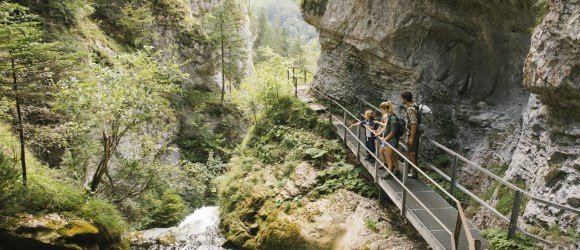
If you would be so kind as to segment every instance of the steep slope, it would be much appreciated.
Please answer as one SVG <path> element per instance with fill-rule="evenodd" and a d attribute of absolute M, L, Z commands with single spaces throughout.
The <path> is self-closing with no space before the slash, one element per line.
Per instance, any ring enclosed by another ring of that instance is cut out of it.
<path fill-rule="evenodd" d="M 426 248 L 425 243 L 414 234 L 414 230 L 403 223 L 394 207 L 389 206 L 385 207 L 376 200 L 376 187 L 362 176 L 363 169 L 349 164 L 346 152 L 341 144 L 333 138 L 334 128 L 305 105 L 292 97 L 285 96 L 275 100 L 246 137 L 245 142 L 228 165 L 229 171 L 220 179 L 219 200 L 221 222 L 220 226 L 225 235 L 226 247 L 237 249 L 390 249 Z"/>

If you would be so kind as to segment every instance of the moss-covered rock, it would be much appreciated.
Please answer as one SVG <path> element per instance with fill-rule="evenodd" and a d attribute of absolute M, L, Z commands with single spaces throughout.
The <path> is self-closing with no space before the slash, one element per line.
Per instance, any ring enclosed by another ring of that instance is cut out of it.
<path fill-rule="evenodd" d="M 48 215 L 37 216 L 29 214 L 20 214 L 14 217 L 5 217 L 1 219 L 0 228 L 0 248 L 13 249 L 83 249 L 99 248 L 99 231 L 97 227 L 90 222 L 79 218 L 68 218 L 58 214 L 53 213 Z"/>
<path fill-rule="evenodd" d="M 258 249 L 300 249 L 304 247 L 306 243 L 302 238 L 300 234 L 300 227 L 295 223 L 287 219 L 278 219 L 270 223 L 269 223 L 267 227 L 260 231 L 255 239 L 256 244 L 254 245 Z M 253 242 L 248 242 L 253 245 Z"/>

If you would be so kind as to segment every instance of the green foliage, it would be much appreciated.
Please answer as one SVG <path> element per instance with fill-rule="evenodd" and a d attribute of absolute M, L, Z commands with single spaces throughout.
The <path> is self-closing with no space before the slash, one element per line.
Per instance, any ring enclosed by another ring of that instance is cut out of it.
<path fill-rule="evenodd" d="M 28 124 L 27 113 L 33 119 L 36 113 L 38 121 L 46 111 L 47 107 L 38 107 L 38 103 L 50 102 L 51 97 L 45 93 L 50 93 L 54 72 L 63 67 L 68 66 L 70 71 L 74 71 L 73 62 L 74 54 L 63 52 L 63 46 L 59 42 L 47 43 L 43 41 L 44 33 L 38 21 L 38 16 L 29 14 L 28 8 L 15 4 L 1 2 L 0 8 L 0 97 L 14 101 L 16 111 L 15 124 L 21 135 L 20 144 L 25 144 L 24 129 L 27 137 L 32 137 L 27 133 L 32 129 L 25 129 Z M 26 176 L 25 162 L 23 162 L 23 177 Z"/>
<path fill-rule="evenodd" d="M 378 224 L 378 222 L 373 220 L 366 220 L 365 223 L 365 227 L 370 230 L 376 233 L 379 231 Z"/>
<path fill-rule="evenodd" d="M 0 151 L 0 176 L 3 176 L 0 180 L 0 210 L 4 209 L 4 205 L 7 204 L 4 200 L 10 199 L 11 189 L 18 185 L 18 180 L 19 174 L 17 170 L 14 166 L 16 162 L 1 150 Z"/>
<path fill-rule="evenodd" d="M 505 230 L 495 229 L 484 229 L 481 233 L 488 241 L 490 248 L 494 250 L 529 250 L 542 249 L 537 246 L 533 240 L 526 238 L 520 234 L 516 234 L 516 238 L 511 240 L 507 238 L 507 233 Z"/>
<path fill-rule="evenodd" d="M 210 153 L 215 152 L 224 158 L 228 159 L 231 151 L 221 131 L 211 132 L 206 116 L 209 115 L 213 116 L 220 115 L 210 112 L 209 108 L 213 106 L 222 106 L 222 103 L 208 102 L 203 102 L 195 107 L 194 108 L 193 112 L 188 115 L 190 117 L 188 121 L 187 134 L 183 134 L 179 139 L 178 144 L 182 150 L 184 158 L 191 162 L 205 162 L 210 154 Z"/>
<path fill-rule="evenodd" d="M 254 16 L 258 16 L 253 24 L 253 29 L 256 36 L 256 41 L 254 44 L 255 53 L 254 62 L 257 63 L 265 62 L 265 58 L 261 54 L 261 50 L 270 50 L 279 55 L 286 57 L 292 61 L 293 65 L 305 68 L 314 71 L 318 59 L 320 54 L 320 49 L 318 39 L 318 34 L 315 29 L 304 21 L 299 8 L 295 1 L 291 0 L 276 1 L 270 0 L 264 0 L 253 4 Z"/>
<path fill-rule="evenodd" d="M 345 189 L 356 192 L 367 197 L 371 197 L 376 195 L 376 189 L 372 183 L 363 178 L 362 174 L 363 168 L 358 168 L 346 163 L 340 162 L 332 165 L 328 168 L 317 173 L 318 186 L 312 191 L 316 194 L 325 194 L 332 193 L 339 189 Z"/>
<path fill-rule="evenodd" d="M 541 24 L 541 23 L 546 15 L 549 11 L 550 4 L 548 0 L 536 0 L 536 1 L 533 6 L 534 14 L 535 14 L 534 23 L 534 27 L 536 27 Z"/>
<path fill-rule="evenodd" d="M 118 24 L 125 32 L 123 34 L 127 42 L 136 46 L 139 47 L 150 45 L 155 37 L 155 33 L 150 31 L 154 28 L 153 27 L 155 20 L 154 16 L 152 14 L 151 3 L 146 3 L 140 6 L 136 6 L 131 3 L 127 3 L 122 9 Z"/>
<path fill-rule="evenodd" d="M 224 101 L 225 87 L 225 79 L 229 81 L 230 90 L 240 85 L 245 73 L 244 65 L 239 63 L 245 61 L 247 57 L 247 53 L 244 39 L 240 35 L 241 20 L 243 20 L 243 14 L 234 0 L 225 0 L 223 4 L 216 7 L 204 17 L 207 20 L 203 23 L 207 24 L 206 28 L 210 30 L 209 35 L 209 40 L 215 47 L 220 49 L 222 76 L 222 102 Z"/>
<path fill-rule="evenodd" d="M 121 243 L 121 235 L 127 231 L 127 225 L 120 213 L 114 206 L 100 199 L 88 196 L 74 181 L 61 177 L 63 174 L 56 170 L 49 169 L 44 166 L 32 164 L 29 165 L 31 172 L 28 186 L 24 187 L 18 182 L 15 174 L 17 173 L 10 159 L 0 149 L 0 155 L 3 155 L 0 161 L 0 173 L 7 173 L 0 180 L 0 188 L 2 192 L 0 195 L 0 215 L 9 216 L 14 216 L 18 213 L 40 214 L 55 213 L 71 214 L 93 222 L 99 230 L 100 236 L 108 242 L 112 242 Z"/>
<path fill-rule="evenodd" d="M 149 49 L 130 55 L 122 55 L 118 57 L 118 64 L 112 68 L 90 63 L 86 79 L 71 78 L 58 84 L 59 90 L 57 94 L 56 109 L 68 115 L 70 120 L 67 124 L 68 148 L 74 156 L 84 160 L 79 161 L 89 164 L 93 161 L 100 162 L 93 178 L 93 184 L 100 182 L 100 177 L 106 170 L 110 155 L 115 153 L 120 142 L 124 139 L 130 139 L 141 148 L 131 157 L 123 159 L 130 163 L 137 159 L 143 162 L 153 162 L 153 158 L 160 149 L 155 147 L 155 143 L 163 137 L 163 132 L 168 130 L 171 123 L 176 119 L 170 105 L 169 97 L 179 90 L 179 85 L 187 81 L 187 75 L 181 72 L 179 65 L 169 60 L 163 60 L 160 52 L 153 53 Z M 99 140 L 93 140 L 95 131 L 99 136 Z M 97 186 L 91 185 L 92 190 Z"/>
<path fill-rule="evenodd" d="M 501 177 L 502 176 L 504 175 L 507 170 L 509 166 L 506 164 L 501 164 L 497 162 L 493 162 L 488 166 L 488 170 L 493 173 Z"/>
<path fill-rule="evenodd" d="M 300 235 L 300 228 L 297 224 L 286 219 L 278 219 L 273 222 L 268 224 L 264 230 L 260 230 L 257 236 L 257 247 L 260 249 L 269 249 L 273 250 L 282 249 L 296 249 L 302 248 L 305 242 Z"/>
<path fill-rule="evenodd" d="M 213 204 L 217 197 L 217 184 L 215 180 L 222 175 L 226 165 L 218 157 L 214 157 L 211 152 L 206 162 L 207 163 L 194 163 L 186 162 L 183 167 L 184 175 L 186 179 L 185 185 L 182 189 L 184 194 L 184 198 L 191 208 L 196 208 L 202 206 L 202 205 Z"/>
<path fill-rule="evenodd" d="M 166 189 L 161 199 L 161 203 L 157 205 L 151 216 L 151 221 L 147 226 L 148 228 L 159 227 L 168 227 L 173 225 L 181 220 L 184 212 L 185 206 L 183 199 L 174 191 L 176 190 Z"/>

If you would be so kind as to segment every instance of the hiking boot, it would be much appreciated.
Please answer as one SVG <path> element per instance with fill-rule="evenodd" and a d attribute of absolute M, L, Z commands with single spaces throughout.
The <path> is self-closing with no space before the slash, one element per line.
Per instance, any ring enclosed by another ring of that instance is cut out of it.
<path fill-rule="evenodd" d="M 403 174 L 399 171 L 395 171 L 394 173 L 395 177 L 398 177 L 396 178 L 401 179 L 402 175 Z"/>
<path fill-rule="evenodd" d="M 418 179 L 417 173 L 416 175 L 414 172 L 412 172 L 408 174 L 407 177 L 410 178 L 414 179 Z"/>

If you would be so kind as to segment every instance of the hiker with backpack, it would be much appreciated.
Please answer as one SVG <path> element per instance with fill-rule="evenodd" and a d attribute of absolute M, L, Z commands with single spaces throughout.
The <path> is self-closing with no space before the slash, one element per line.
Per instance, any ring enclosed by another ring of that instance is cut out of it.
<path fill-rule="evenodd" d="M 380 137 L 381 142 L 380 153 L 381 158 L 386 161 L 389 171 L 395 174 L 395 176 L 399 176 L 400 174 L 396 152 L 392 149 L 397 147 L 400 137 L 404 132 L 404 126 L 400 126 L 402 125 L 399 118 L 395 115 L 395 106 L 392 102 L 388 101 L 380 104 L 379 108 L 383 114 L 381 121 L 377 123 L 382 127 L 374 133 Z M 391 147 L 387 146 L 390 145 Z"/>
<path fill-rule="evenodd" d="M 408 138 L 406 146 L 407 146 L 407 158 L 416 166 L 417 162 L 417 158 L 419 146 L 419 137 L 420 133 L 418 127 L 419 129 L 420 118 L 419 107 L 413 99 L 412 93 L 408 92 L 402 93 L 401 97 L 403 102 L 407 108 L 406 112 L 407 116 Z M 417 178 L 418 174 L 415 168 L 411 168 L 408 177 L 413 178 Z"/>
<path fill-rule="evenodd" d="M 374 113 L 371 109 L 364 112 L 364 119 L 356 123 L 353 123 L 349 128 L 349 129 L 355 126 L 365 126 L 365 137 L 366 135 L 365 145 L 367 149 L 367 157 L 364 159 L 367 161 L 374 164 L 375 160 L 372 154 L 376 152 L 376 148 L 375 144 L 376 136 L 373 132 L 378 128 L 378 124 L 374 120 Z"/>

